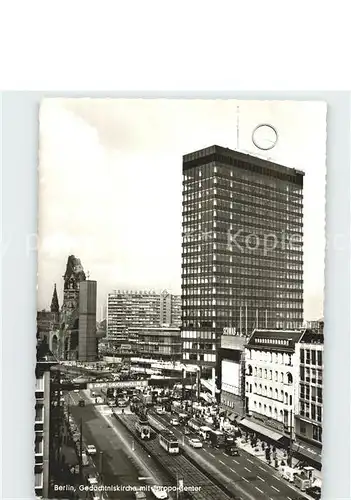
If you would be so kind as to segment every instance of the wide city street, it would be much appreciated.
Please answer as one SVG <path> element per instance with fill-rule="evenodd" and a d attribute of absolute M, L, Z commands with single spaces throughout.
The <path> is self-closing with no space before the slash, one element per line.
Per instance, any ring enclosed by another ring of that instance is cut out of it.
<path fill-rule="evenodd" d="M 243 450 L 240 450 L 239 456 L 231 457 L 205 443 L 202 449 L 194 449 L 187 446 L 186 441 L 181 428 L 170 424 L 171 417 L 169 414 L 161 416 L 151 411 L 148 415 L 151 422 L 155 420 L 161 423 L 177 435 L 191 453 L 196 455 L 199 463 L 203 462 L 210 472 L 211 468 L 223 474 L 229 482 L 256 500 L 297 500 L 306 498 L 302 493 L 290 487 L 287 482 L 279 478 L 278 474 L 273 473 L 272 468 L 260 461 Z"/>
<path fill-rule="evenodd" d="M 159 469 L 156 463 L 149 457 L 141 446 L 131 438 L 130 434 L 125 429 L 111 414 L 111 409 L 105 405 L 93 405 L 84 390 L 79 393 L 69 392 L 70 413 L 78 424 L 82 418 L 83 426 L 83 435 L 87 444 L 95 445 L 97 452 L 93 459 L 97 471 L 102 471 L 102 479 L 104 486 L 122 485 L 127 486 L 138 486 L 158 484 L 166 486 L 172 483 Z M 135 499 L 135 492 L 107 492 L 106 496 L 110 499 Z M 78 405 L 80 399 L 85 399 L 85 406 Z M 149 499 L 155 498 L 148 491 L 145 496 Z"/>

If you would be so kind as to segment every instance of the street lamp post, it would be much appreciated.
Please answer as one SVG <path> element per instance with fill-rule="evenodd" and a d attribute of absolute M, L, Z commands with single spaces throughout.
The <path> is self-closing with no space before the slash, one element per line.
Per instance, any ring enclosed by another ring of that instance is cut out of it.
<path fill-rule="evenodd" d="M 103 453 L 104 452 L 100 451 L 99 456 L 99 471 L 100 477 L 102 480 L 103 468 Z"/>

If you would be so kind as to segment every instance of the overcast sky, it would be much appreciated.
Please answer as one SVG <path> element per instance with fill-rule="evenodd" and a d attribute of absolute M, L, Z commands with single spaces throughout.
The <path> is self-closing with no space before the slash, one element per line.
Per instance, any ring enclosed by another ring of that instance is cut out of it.
<path fill-rule="evenodd" d="M 115 289 L 167 289 L 180 294 L 181 278 L 181 211 L 182 155 L 215 144 L 263 156 L 279 163 L 305 171 L 304 202 L 305 265 L 304 269 L 305 291 L 305 319 L 315 319 L 323 315 L 325 194 L 326 104 L 316 102 L 242 101 L 228 100 L 54 99 L 43 100 L 40 112 L 39 197 L 38 309 L 50 307 L 53 286 L 56 282 L 61 306 L 63 279 L 68 255 L 73 254 L 80 258 L 84 268 L 98 284 L 98 316 L 100 320 L 107 293 Z M 256 125 L 268 122 L 277 128 L 280 137 L 275 148 L 267 153 L 256 149 L 251 140 L 252 131 Z M 239 106 L 239 141 L 237 145 L 237 106 Z"/>

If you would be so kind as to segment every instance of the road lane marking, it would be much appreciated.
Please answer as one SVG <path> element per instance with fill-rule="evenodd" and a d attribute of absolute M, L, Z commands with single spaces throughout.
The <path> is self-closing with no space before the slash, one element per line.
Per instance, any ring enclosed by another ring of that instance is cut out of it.
<path fill-rule="evenodd" d="M 278 492 L 280 492 L 280 490 L 273 486 L 271 487 L 274 489 Z"/>
<path fill-rule="evenodd" d="M 293 500 L 289 497 L 287 497 L 287 500 Z"/>
<path fill-rule="evenodd" d="M 210 452 L 207 452 L 214 458 L 216 458 L 215 455 Z"/>
<path fill-rule="evenodd" d="M 225 453 L 222 453 L 226 456 L 228 457 L 230 456 Z"/>
<path fill-rule="evenodd" d="M 230 468 L 230 470 L 234 473 L 238 474 L 234 469 Z"/>
<path fill-rule="evenodd" d="M 219 463 L 223 464 L 225 466 L 227 465 L 223 462 L 224 461 L 219 460 Z"/>
<path fill-rule="evenodd" d="M 233 459 L 234 462 L 239 465 L 240 464 L 237 460 Z"/>
<path fill-rule="evenodd" d="M 254 462 L 248 458 L 247 459 L 250 463 L 254 464 Z"/>
<path fill-rule="evenodd" d="M 244 476 L 242 479 L 247 482 L 249 482 Z"/>
<path fill-rule="evenodd" d="M 267 472 L 266 469 L 265 469 L 260 466 L 258 466 L 259 468 L 265 472 Z"/>
<path fill-rule="evenodd" d="M 251 473 L 252 471 L 246 467 L 244 467 L 244 469 Z"/>
<path fill-rule="evenodd" d="M 264 494 L 264 492 L 256 486 L 255 488 L 261 493 Z"/>
<path fill-rule="evenodd" d="M 264 482 L 264 478 L 263 480 L 260 476 L 257 475 L 257 478 L 260 480 Z M 291 499 L 290 498 L 290 500 L 291 500 Z"/>

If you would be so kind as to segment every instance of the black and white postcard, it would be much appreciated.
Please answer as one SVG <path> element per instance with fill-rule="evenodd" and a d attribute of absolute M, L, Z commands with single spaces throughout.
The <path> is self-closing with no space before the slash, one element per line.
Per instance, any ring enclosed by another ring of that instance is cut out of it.
<path fill-rule="evenodd" d="M 325 192 L 326 162 L 326 106 L 323 102 L 147 99 L 80 99 L 45 98 L 40 107 L 37 343 L 35 427 L 35 494 L 37 498 L 108 500 L 276 500 L 321 499 L 323 427 Z"/>

